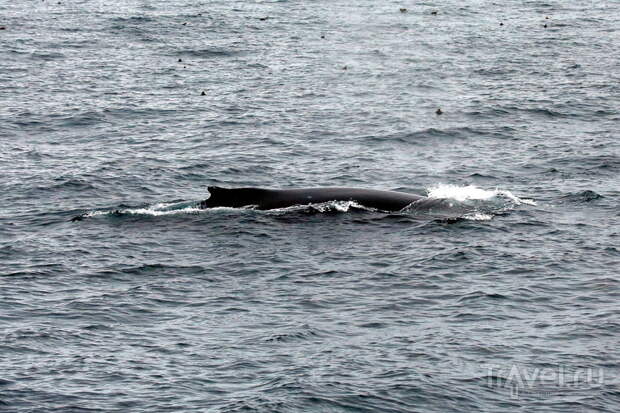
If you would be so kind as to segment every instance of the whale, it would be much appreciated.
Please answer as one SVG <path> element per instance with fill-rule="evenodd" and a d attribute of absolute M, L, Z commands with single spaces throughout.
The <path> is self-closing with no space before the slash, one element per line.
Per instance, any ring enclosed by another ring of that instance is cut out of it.
<path fill-rule="evenodd" d="M 437 205 L 440 200 L 432 199 L 419 195 L 402 192 L 382 190 L 342 187 L 330 187 L 283 189 L 275 189 L 251 187 L 237 188 L 226 188 L 215 186 L 207 186 L 210 197 L 200 202 L 200 208 L 204 209 L 220 207 L 230 207 L 235 208 L 250 207 L 254 209 L 267 210 L 322 203 L 333 201 L 353 201 L 365 207 L 391 212 L 400 211 L 410 206 L 430 208 Z"/>

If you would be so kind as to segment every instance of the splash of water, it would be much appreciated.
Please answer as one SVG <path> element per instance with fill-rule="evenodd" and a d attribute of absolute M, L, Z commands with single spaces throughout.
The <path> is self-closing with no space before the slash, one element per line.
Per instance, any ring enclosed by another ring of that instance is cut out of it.
<path fill-rule="evenodd" d="M 524 204 L 531 205 L 536 205 L 536 202 L 530 199 L 521 198 L 514 195 L 511 191 L 498 189 L 488 190 L 480 188 L 474 185 L 461 186 L 450 184 L 438 184 L 427 189 L 427 197 L 435 199 L 452 199 L 462 203 L 471 200 L 475 200 L 488 201 L 500 198 L 507 199 L 518 205 Z"/>
<path fill-rule="evenodd" d="M 83 215 L 83 217 L 87 218 L 105 215 L 140 215 L 161 216 L 183 214 L 194 214 L 199 213 L 204 210 L 199 208 L 194 204 L 188 205 L 186 201 L 181 203 L 161 203 L 139 208 L 121 208 L 113 210 L 97 211 L 91 211 Z"/>
<path fill-rule="evenodd" d="M 373 209 L 362 205 L 354 201 L 332 201 L 313 205 L 314 208 L 320 212 L 327 212 L 335 210 L 339 212 L 348 212 L 351 208 L 371 211 Z"/>

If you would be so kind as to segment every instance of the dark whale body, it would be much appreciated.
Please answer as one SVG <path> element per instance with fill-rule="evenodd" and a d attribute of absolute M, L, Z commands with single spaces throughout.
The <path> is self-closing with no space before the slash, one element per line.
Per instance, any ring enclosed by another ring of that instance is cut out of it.
<path fill-rule="evenodd" d="M 321 203 L 332 201 L 354 201 L 364 206 L 385 211 L 399 211 L 413 203 L 428 204 L 436 204 L 436 200 L 431 200 L 423 196 L 408 193 L 389 191 L 341 187 L 286 189 L 242 188 L 234 188 L 230 189 L 213 186 L 208 187 L 210 197 L 200 203 L 200 208 L 227 207 L 236 207 L 253 206 L 258 209 L 265 210 L 301 205 Z"/>

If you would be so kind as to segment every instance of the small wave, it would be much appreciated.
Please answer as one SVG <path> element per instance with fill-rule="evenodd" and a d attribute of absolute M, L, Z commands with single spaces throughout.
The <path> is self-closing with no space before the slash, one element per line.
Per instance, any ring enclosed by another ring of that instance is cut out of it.
<path fill-rule="evenodd" d="M 111 210 L 106 210 L 90 211 L 73 218 L 72 221 L 78 221 L 87 218 L 91 218 L 101 216 L 121 216 L 132 215 L 155 216 L 177 215 L 186 214 L 197 214 L 204 211 L 194 202 L 189 203 L 185 201 L 184 202 L 168 203 L 159 203 L 149 206 L 134 208 L 118 208 Z"/>
<path fill-rule="evenodd" d="M 147 214 L 156 216 L 200 211 L 200 208 L 193 202 L 181 201 L 183 202 L 163 203 L 157 203 L 153 205 L 141 208 L 129 209 L 125 210 L 130 214 Z"/>
<path fill-rule="evenodd" d="M 376 209 L 362 205 L 354 201 L 330 201 L 322 203 L 315 203 L 300 205 L 295 205 L 287 207 L 267 210 L 256 210 L 262 213 L 279 215 L 283 213 L 299 212 L 304 213 L 344 213 L 352 211 L 366 211 L 373 212 L 377 211 Z M 256 206 L 248 206 L 240 209 L 256 209 Z M 212 208 L 212 210 L 219 209 L 232 209 L 234 208 L 222 207 Z"/>
<path fill-rule="evenodd" d="M 131 16 L 129 17 L 116 17 L 111 19 L 111 21 L 119 23 L 129 23 L 127 22 L 136 23 L 149 22 L 153 22 L 156 20 L 148 16 Z"/>
<path fill-rule="evenodd" d="M 570 193 L 562 198 L 570 202 L 583 203 L 597 200 L 603 198 L 603 196 L 593 191 L 589 190 L 586 190 L 574 193 Z"/>
<path fill-rule="evenodd" d="M 237 50 L 219 47 L 211 47 L 203 49 L 191 49 L 179 51 L 176 55 L 181 56 L 196 58 L 209 58 L 226 57 L 230 57 L 242 54 L 244 52 Z"/>
<path fill-rule="evenodd" d="M 536 205 L 535 201 L 530 199 L 522 198 L 516 196 L 511 192 L 507 190 L 493 189 L 495 190 L 486 190 L 473 185 L 461 186 L 450 184 L 439 184 L 427 189 L 427 197 L 435 199 L 452 199 L 462 203 L 471 200 L 479 200 L 486 201 L 501 198 L 507 199 L 518 205 L 524 204 L 531 205 Z"/>
<path fill-rule="evenodd" d="M 97 187 L 91 183 L 85 180 L 77 178 L 63 178 L 65 177 L 53 179 L 57 183 L 53 185 L 47 186 L 38 186 L 36 189 L 39 191 L 52 191 L 57 192 L 63 190 L 74 190 L 85 191 L 90 190 L 97 189 Z"/>
<path fill-rule="evenodd" d="M 268 342 L 281 343 L 285 343 L 295 341 L 303 341 L 312 339 L 327 334 L 320 330 L 313 328 L 306 324 L 296 328 L 292 328 L 272 334 L 268 337 L 263 339 Z"/>
<path fill-rule="evenodd" d="M 62 53 L 58 52 L 52 52 L 36 51 L 31 54 L 31 57 L 34 59 L 44 60 L 46 61 L 62 59 L 66 58 L 66 55 Z"/>
<path fill-rule="evenodd" d="M 462 218 L 472 221 L 487 221 L 492 219 L 493 215 L 491 214 L 479 212 L 476 212 L 472 213 L 464 214 Z"/>
<path fill-rule="evenodd" d="M 424 144 L 431 140 L 440 140 L 451 141 L 460 139 L 464 139 L 477 133 L 474 129 L 467 127 L 462 128 L 450 128 L 446 129 L 428 128 L 427 129 L 410 132 L 400 133 L 380 137 L 383 141 L 417 144 Z M 377 137 L 372 137 L 373 143 L 377 141 Z"/>
<path fill-rule="evenodd" d="M 328 212 L 347 212 L 350 210 L 358 210 L 375 211 L 375 209 L 362 205 L 354 201 L 332 201 L 327 203 L 314 204 L 310 205 L 310 207 L 321 213 Z"/>

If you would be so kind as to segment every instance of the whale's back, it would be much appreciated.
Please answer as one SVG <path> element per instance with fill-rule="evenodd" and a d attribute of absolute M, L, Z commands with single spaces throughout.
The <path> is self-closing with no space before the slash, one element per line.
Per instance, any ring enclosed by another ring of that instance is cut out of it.
<path fill-rule="evenodd" d="M 321 203 L 332 201 L 354 201 L 364 206 L 387 211 L 399 211 L 413 202 L 427 199 L 418 195 L 400 192 L 356 188 L 338 187 L 316 188 L 284 189 L 242 188 L 225 188 L 210 186 L 208 189 L 211 197 L 201 203 L 201 208 L 254 206 L 260 209 L 270 209 L 283 208 L 298 205 L 303 205 Z"/>

